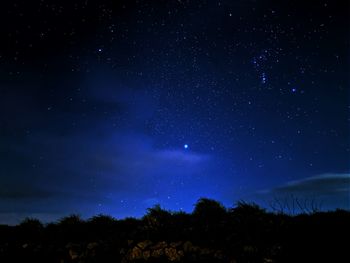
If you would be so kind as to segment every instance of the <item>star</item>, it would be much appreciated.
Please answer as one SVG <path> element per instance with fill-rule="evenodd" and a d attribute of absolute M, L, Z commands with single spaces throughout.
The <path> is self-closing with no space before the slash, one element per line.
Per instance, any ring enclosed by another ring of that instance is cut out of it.
<path fill-rule="evenodd" d="M 188 149 L 189 147 L 189 145 L 188 144 L 184 144 L 183 148 L 184 146 L 184 149 Z"/>

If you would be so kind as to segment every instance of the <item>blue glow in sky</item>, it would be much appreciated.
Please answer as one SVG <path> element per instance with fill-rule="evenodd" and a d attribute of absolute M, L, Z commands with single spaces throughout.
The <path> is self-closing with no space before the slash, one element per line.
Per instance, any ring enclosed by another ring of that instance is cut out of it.
<path fill-rule="evenodd" d="M 239 200 L 254 201 L 266 207 L 275 196 L 283 198 L 293 195 L 322 202 L 324 209 L 349 208 L 350 135 L 349 128 L 349 45 L 348 4 L 343 1 L 310 2 L 306 1 L 156 1 L 102 1 L 80 1 L 73 10 L 70 1 L 60 1 L 60 8 L 38 5 L 29 1 L 15 1 L 0 10 L 0 17 L 12 22 L 1 28 L 4 39 L 0 44 L 0 170 L 0 223 L 17 222 L 27 216 L 37 217 L 44 220 L 54 220 L 64 215 L 78 213 L 85 217 L 101 213 L 110 214 L 118 218 L 143 215 L 148 207 L 158 203 L 166 209 L 191 211 L 195 202 L 202 197 L 215 198 L 230 207 Z"/>

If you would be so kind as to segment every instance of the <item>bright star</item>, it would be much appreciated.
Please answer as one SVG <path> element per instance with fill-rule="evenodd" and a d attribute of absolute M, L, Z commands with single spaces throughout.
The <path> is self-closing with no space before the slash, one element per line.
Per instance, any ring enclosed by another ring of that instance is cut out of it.
<path fill-rule="evenodd" d="M 189 148 L 189 145 L 188 144 L 184 144 L 184 148 L 187 149 Z"/>

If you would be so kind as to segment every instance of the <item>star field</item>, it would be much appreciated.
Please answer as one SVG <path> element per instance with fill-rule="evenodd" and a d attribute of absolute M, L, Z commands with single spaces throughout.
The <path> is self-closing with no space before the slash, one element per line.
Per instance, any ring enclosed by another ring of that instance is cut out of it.
<path fill-rule="evenodd" d="M 142 215 L 146 208 L 158 203 L 167 209 L 191 211 L 196 200 L 203 196 L 216 199 L 229 206 L 242 199 L 266 205 L 272 197 L 297 195 L 307 199 L 314 198 L 324 204 L 324 209 L 349 208 L 349 156 L 350 152 L 349 121 L 349 4 L 342 1 L 222 1 L 116 1 L 13 1 L 4 3 L 1 11 L 0 78 L 0 222 L 16 222 L 26 216 L 35 216 L 47 220 L 77 212 L 84 216 L 105 213 L 118 217 Z M 320 190 L 320 180 L 341 182 L 336 184 L 330 183 L 328 191 Z"/>

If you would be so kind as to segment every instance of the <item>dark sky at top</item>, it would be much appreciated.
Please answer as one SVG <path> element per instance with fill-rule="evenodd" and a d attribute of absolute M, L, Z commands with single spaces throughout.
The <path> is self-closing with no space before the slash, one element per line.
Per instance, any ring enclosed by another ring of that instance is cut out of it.
<path fill-rule="evenodd" d="M 121 1 L 104 0 L 48 1 L 13 0 L 0 3 L 0 223 L 13 223 L 27 216 L 37 217 L 44 220 L 53 220 L 67 214 L 78 213 L 85 217 L 100 213 L 110 214 L 119 218 L 127 216 L 142 216 L 146 208 L 158 203 L 166 209 L 191 211 L 196 200 L 201 197 L 215 198 L 230 207 L 240 199 L 257 202 L 268 207 L 269 200 L 294 196 L 307 200 L 316 200 L 324 209 L 349 208 L 350 156 L 349 110 L 349 1 L 277 1 L 261 0 L 201 1 L 197 0 Z"/>

